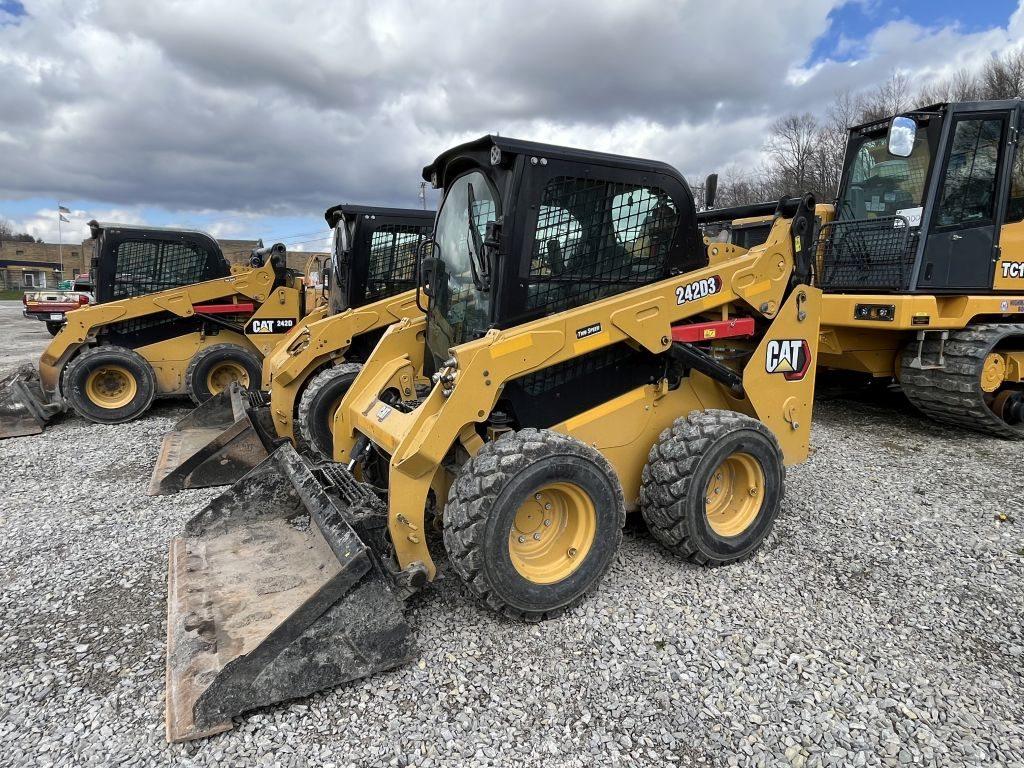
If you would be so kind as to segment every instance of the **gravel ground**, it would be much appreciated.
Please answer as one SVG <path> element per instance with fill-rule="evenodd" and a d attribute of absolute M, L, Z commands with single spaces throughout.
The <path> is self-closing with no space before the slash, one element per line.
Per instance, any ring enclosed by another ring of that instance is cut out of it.
<path fill-rule="evenodd" d="M 828 400 L 817 407 L 811 460 L 789 472 L 787 497 L 776 530 L 756 557 L 739 565 L 711 570 L 688 566 L 666 554 L 635 522 L 627 533 L 617 562 L 597 594 L 565 618 L 537 626 L 515 624 L 477 606 L 454 575 L 438 581 L 411 604 L 423 656 L 409 667 L 241 717 L 234 731 L 204 741 L 168 747 L 162 735 L 167 541 L 214 490 L 151 498 L 144 494 L 161 435 L 185 409 L 163 404 L 145 421 L 103 429 L 69 417 L 40 436 L 0 441 L 0 765 L 545 765 L 1024 765 L 1024 513 L 1020 508 L 1022 446 L 935 426 L 902 407 Z"/>

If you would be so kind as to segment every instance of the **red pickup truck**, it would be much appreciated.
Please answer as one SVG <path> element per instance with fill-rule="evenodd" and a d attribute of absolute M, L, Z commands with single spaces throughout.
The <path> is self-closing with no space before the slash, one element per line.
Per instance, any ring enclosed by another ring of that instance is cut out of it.
<path fill-rule="evenodd" d="M 93 285 L 89 282 L 76 280 L 72 290 L 65 290 L 28 292 L 23 295 L 23 315 L 28 318 L 32 318 L 45 322 L 47 330 L 55 337 L 64 324 L 66 313 L 79 307 L 94 303 Z"/>

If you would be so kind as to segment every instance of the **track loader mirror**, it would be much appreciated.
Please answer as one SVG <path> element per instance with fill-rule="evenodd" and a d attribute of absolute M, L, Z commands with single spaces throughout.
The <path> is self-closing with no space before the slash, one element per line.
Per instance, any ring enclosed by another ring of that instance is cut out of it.
<path fill-rule="evenodd" d="M 718 174 L 713 172 L 706 177 L 704 188 L 704 209 L 713 209 L 717 194 Z"/>
<path fill-rule="evenodd" d="M 905 158 L 912 154 L 916 136 L 917 126 L 915 121 L 911 118 L 903 116 L 896 116 L 890 123 L 887 142 L 888 152 L 893 156 Z"/>

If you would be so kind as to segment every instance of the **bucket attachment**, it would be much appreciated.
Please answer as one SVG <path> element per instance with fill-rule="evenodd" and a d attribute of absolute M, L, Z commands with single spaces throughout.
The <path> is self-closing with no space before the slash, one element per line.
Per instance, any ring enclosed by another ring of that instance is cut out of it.
<path fill-rule="evenodd" d="M 227 485 L 234 483 L 266 458 L 272 448 L 273 432 L 266 396 L 261 392 L 249 392 L 235 382 L 229 387 L 196 408 L 175 424 L 175 428 L 164 436 L 159 456 L 152 475 L 148 495 L 165 495 L 188 489 Z"/>
<path fill-rule="evenodd" d="M 287 442 L 230 489 L 218 497 L 187 523 L 184 537 L 172 540 L 169 559 L 166 706 L 167 740 L 177 742 L 211 735 L 232 728 L 232 717 L 248 710 L 308 694 L 409 662 L 417 655 L 412 630 L 404 619 L 399 591 L 370 543 L 382 541 L 386 523 L 386 507 L 368 486 L 358 483 L 341 466 L 310 467 Z"/>
<path fill-rule="evenodd" d="M 0 380 L 0 439 L 42 433 L 47 422 L 63 411 L 63 406 L 59 401 L 55 403 L 48 402 L 42 391 L 37 372 L 31 365 L 21 366 L 14 374 Z"/>

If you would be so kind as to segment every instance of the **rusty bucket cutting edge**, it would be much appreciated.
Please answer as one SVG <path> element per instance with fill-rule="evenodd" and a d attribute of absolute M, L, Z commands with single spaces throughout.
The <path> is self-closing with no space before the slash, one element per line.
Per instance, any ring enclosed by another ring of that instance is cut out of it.
<path fill-rule="evenodd" d="M 61 402 L 48 402 L 43 394 L 36 370 L 30 365 L 21 366 L 14 374 L 0 380 L 0 439 L 39 434 L 43 432 L 46 424 L 64 410 Z"/>
<path fill-rule="evenodd" d="M 252 709 L 302 696 L 412 661 L 417 656 L 413 633 L 403 616 L 402 604 L 376 554 L 347 522 L 352 511 L 343 497 L 324 483 L 287 443 L 226 492 L 214 500 L 187 524 L 184 537 L 172 541 L 169 564 L 166 728 L 168 741 L 179 742 L 211 735 L 233 727 L 231 718 Z"/>
<path fill-rule="evenodd" d="M 186 489 L 222 486 L 234 483 L 267 457 L 272 438 L 264 435 L 268 429 L 260 424 L 265 409 L 262 393 L 249 393 L 236 383 L 219 393 L 178 421 L 173 430 L 164 435 L 147 493 L 151 496 L 170 494 Z"/>

